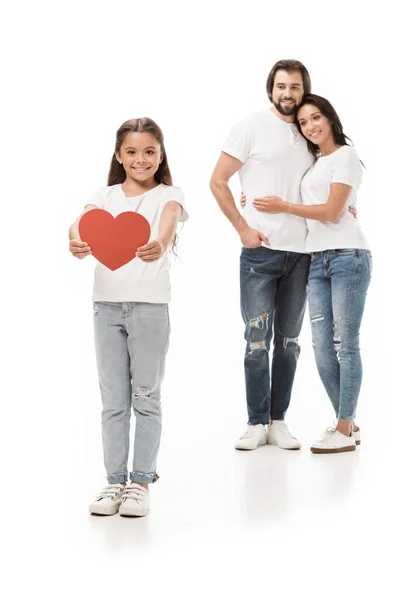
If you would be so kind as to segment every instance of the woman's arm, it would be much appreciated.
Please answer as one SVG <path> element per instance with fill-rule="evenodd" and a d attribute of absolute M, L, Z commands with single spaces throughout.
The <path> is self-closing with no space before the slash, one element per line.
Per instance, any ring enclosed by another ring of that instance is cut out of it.
<path fill-rule="evenodd" d="M 275 196 L 269 196 L 262 198 L 256 198 L 253 203 L 256 209 L 265 212 L 272 214 L 277 214 L 283 212 L 308 219 L 337 223 L 344 209 L 352 189 L 350 185 L 339 183 L 332 183 L 330 186 L 330 192 L 328 200 L 325 204 L 311 205 L 299 205 L 283 201 L 282 199 Z"/>
<path fill-rule="evenodd" d="M 153 262 L 159 259 L 164 253 L 173 239 L 176 231 L 177 223 L 182 213 L 182 205 L 175 201 L 169 201 L 165 206 L 161 215 L 160 220 L 158 236 L 156 240 L 151 241 L 137 250 L 136 256 L 145 262 Z"/>

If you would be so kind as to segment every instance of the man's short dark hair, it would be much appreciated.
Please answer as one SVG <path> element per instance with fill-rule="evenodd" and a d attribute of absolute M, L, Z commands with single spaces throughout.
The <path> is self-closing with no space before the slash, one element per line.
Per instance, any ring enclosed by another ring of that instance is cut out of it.
<path fill-rule="evenodd" d="M 300 72 L 302 76 L 304 92 L 305 96 L 306 95 L 311 93 L 311 80 L 308 71 L 304 65 L 299 61 L 293 59 L 281 60 L 276 63 L 272 68 L 268 76 L 266 84 L 266 88 L 268 96 L 272 103 L 272 91 L 273 89 L 275 76 L 278 70 L 283 70 L 289 73 L 294 72 Z"/>

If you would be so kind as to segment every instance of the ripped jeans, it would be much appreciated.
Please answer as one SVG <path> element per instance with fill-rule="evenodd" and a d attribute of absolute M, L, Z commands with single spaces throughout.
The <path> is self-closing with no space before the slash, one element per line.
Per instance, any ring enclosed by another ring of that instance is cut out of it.
<path fill-rule="evenodd" d="M 136 418 L 134 443 L 133 464 L 130 480 L 140 483 L 151 483 L 157 480 L 156 466 L 161 434 L 161 417 L 160 388 L 164 374 L 165 359 L 169 341 L 169 325 L 168 304 L 132 302 L 94 302 L 94 325 L 96 356 L 100 388 L 103 407 L 102 414 L 102 431 L 104 462 L 109 484 L 122 483 L 128 480 L 127 466 L 130 442 L 130 421 L 132 408 Z"/>
<path fill-rule="evenodd" d="M 272 420 L 283 420 L 289 404 L 300 348 L 298 340 L 304 316 L 307 295 L 306 290 L 311 255 L 269 249 L 262 246 L 254 249 L 243 248 L 240 260 L 241 309 L 245 327 L 246 349 L 244 363 L 248 417 L 248 424 L 267 424 Z M 270 366 L 269 351 L 273 332 L 274 334 L 274 345 L 270 377 Z"/>
<path fill-rule="evenodd" d="M 366 296 L 371 277 L 372 259 L 370 251 L 350 248 L 312 253 L 309 280 L 309 306 L 314 352 L 319 375 L 333 406 L 337 418 L 343 420 L 354 420 L 362 379 L 362 367 L 359 343 L 359 336 Z"/>

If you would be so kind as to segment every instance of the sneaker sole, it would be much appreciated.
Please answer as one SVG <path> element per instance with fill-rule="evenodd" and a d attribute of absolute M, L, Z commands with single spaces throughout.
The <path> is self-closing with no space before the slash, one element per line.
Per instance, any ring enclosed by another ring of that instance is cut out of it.
<path fill-rule="evenodd" d="M 297 447 L 289 447 L 279 446 L 276 442 L 272 441 L 272 442 L 268 440 L 267 442 L 269 445 L 273 445 L 280 448 L 281 449 L 289 450 L 294 451 L 299 450 L 301 449 L 301 445 Z"/>
<path fill-rule="evenodd" d="M 267 437 L 264 438 L 258 443 L 256 447 L 248 448 L 239 447 L 236 445 L 235 444 L 235 449 L 238 450 L 249 451 L 254 450 L 263 445 L 266 445 L 267 443 Z"/>
<path fill-rule="evenodd" d="M 323 454 L 338 453 L 354 451 L 356 450 L 356 446 L 348 446 L 350 447 L 336 448 L 327 449 L 325 448 L 315 448 L 311 447 L 310 449 L 312 453 L 319 454 Z"/>
<path fill-rule="evenodd" d="M 125 517 L 143 517 L 148 515 L 149 510 L 148 510 L 144 512 L 142 511 L 138 512 L 140 511 L 120 512 L 122 511 L 119 512 L 120 516 Z"/>
<path fill-rule="evenodd" d="M 111 513 L 109 508 L 99 508 L 93 509 L 89 508 L 89 510 L 90 514 L 104 516 L 110 516 L 114 515 L 118 513 L 119 507 L 115 509 Z"/>

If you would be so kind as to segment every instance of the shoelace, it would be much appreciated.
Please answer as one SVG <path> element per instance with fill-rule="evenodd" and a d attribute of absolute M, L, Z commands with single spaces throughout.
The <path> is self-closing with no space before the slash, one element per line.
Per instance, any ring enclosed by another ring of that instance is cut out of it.
<path fill-rule="evenodd" d="M 121 485 L 119 484 L 113 484 L 106 486 L 100 493 L 96 499 L 99 500 L 106 498 L 114 499 L 117 494 L 121 491 Z"/>
<path fill-rule="evenodd" d="M 142 500 L 145 494 L 144 489 L 142 486 L 136 485 L 129 485 L 125 487 L 125 489 L 122 498 L 124 500 L 128 499 L 132 499 L 138 501 Z"/>
<path fill-rule="evenodd" d="M 252 433 L 254 426 L 248 426 L 248 427 L 241 437 L 241 439 L 246 439 L 244 438 L 252 437 L 253 434 Z"/>
<path fill-rule="evenodd" d="M 336 428 L 334 427 L 328 427 L 324 432 L 319 435 L 321 435 L 321 439 L 327 438 L 334 434 L 336 432 Z"/>
<path fill-rule="evenodd" d="M 285 439 L 293 438 L 293 436 L 288 429 L 287 425 L 284 423 L 280 423 L 276 421 L 275 420 L 274 424 L 279 430 L 279 431 Z"/>

